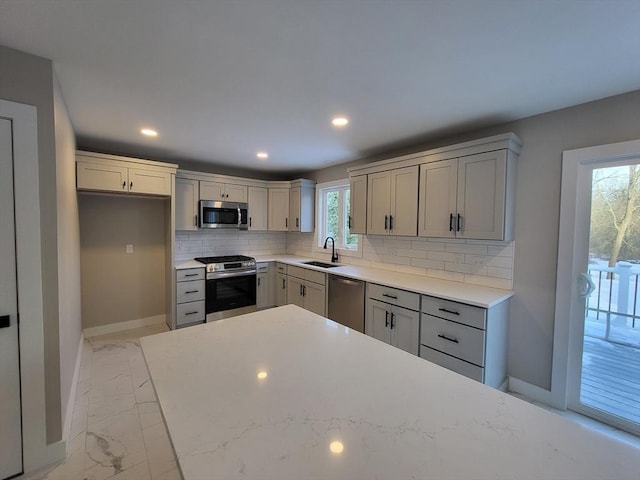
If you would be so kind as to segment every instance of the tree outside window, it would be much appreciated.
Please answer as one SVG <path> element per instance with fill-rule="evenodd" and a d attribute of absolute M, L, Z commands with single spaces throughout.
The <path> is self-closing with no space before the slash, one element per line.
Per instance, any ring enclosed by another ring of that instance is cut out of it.
<path fill-rule="evenodd" d="M 350 199 L 350 193 L 349 184 L 342 186 L 337 186 L 325 188 L 321 190 L 320 198 L 322 205 L 321 215 L 318 216 L 319 223 L 318 228 L 318 242 L 319 246 L 323 244 L 326 237 L 330 236 L 335 239 L 336 248 L 347 250 L 357 250 L 358 246 L 358 235 L 349 232 Z"/>

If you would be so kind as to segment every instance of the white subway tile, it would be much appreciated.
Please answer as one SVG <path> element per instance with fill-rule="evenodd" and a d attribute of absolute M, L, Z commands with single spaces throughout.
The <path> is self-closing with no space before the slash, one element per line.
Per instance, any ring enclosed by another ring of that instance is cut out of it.
<path fill-rule="evenodd" d="M 487 246 L 478 244 L 460 244 L 446 243 L 446 252 L 461 253 L 476 254 L 487 255 Z"/>
<path fill-rule="evenodd" d="M 421 267 L 425 268 L 434 269 L 444 270 L 444 262 L 442 261 L 424 259 L 414 258 L 411 261 L 411 265 L 417 267 Z"/>
<path fill-rule="evenodd" d="M 488 245 L 488 254 L 492 256 L 497 256 L 514 257 L 514 248 L 513 244 L 509 244 L 504 246 L 492 245 Z"/>
<path fill-rule="evenodd" d="M 487 270 L 487 276 L 497 278 L 508 279 L 512 279 L 513 275 L 513 270 L 510 268 L 488 267 Z"/>
<path fill-rule="evenodd" d="M 431 260 L 439 260 L 444 262 L 457 263 L 462 263 L 464 258 L 463 254 L 445 252 L 433 251 L 428 251 L 427 254 L 427 258 Z"/>
<path fill-rule="evenodd" d="M 513 289 L 513 284 L 511 280 L 505 279 L 501 279 L 492 277 L 469 275 L 465 275 L 464 281 L 465 283 L 495 288 L 511 290 Z"/>
<path fill-rule="evenodd" d="M 473 265 L 445 262 L 445 270 L 455 272 L 466 274 L 481 275 L 486 275 L 487 267 L 482 265 Z"/>
<path fill-rule="evenodd" d="M 416 275 L 425 276 L 426 276 L 426 268 L 419 267 L 413 266 L 398 265 L 396 271 L 398 272 Z"/>
<path fill-rule="evenodd" d="M 464 282 L 464 274 L 436 269 L 427 269 L 427 276 L 440 279 L 459 282 Z"/>

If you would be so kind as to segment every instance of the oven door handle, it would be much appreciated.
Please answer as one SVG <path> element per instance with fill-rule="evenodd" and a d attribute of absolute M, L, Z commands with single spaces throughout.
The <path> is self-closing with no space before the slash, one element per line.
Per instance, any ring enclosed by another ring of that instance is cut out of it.
<path fill-rule="evenodd" d="M 253 275 L 257 273 L 256 268 L 251 270 L 247 270 L 232 272 L 225 272 L 207 273 L 207 280 L 214 280 L 224 278 Z"/>

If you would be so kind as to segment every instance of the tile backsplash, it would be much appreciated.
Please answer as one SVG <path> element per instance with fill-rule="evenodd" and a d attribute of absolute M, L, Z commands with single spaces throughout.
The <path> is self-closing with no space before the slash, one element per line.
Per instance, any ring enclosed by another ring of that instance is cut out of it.
<path fill-rule="evenodd" d="M 513 270 L 514 242 L 503 242 L 471 240 L 422 238 L 422 237 L 369 236 L 361 236 L 362 246 L 362 257 L 340 256 L 339 263 L 364 266 L 485 286 L 507 289 L 513 289 Z M 330 255 L 325 251 L 314 246 L 314 234 L 289 233 L 287 237 L 287 254 L 301 255 L 328 260 Z"/>
<path fill-rule="evenodd" d="M 240 254 L 254 256 L 269 254 L 286 254 L 287 232 L 281 232 L 222 230 L 199 230 L 191 232 L 176 232 L 175 254 L 176 262 L 180 262 L 203 256 Z"/>
<path fill-rule="evenodd" d="M 340 255 L 339 263 L 364 266 L 491 287 L 513 289 L 513 272 L 514 242 L 504 242 L 413 237 L 377 236 L 361 236 L 362 246 L 362 257 Z M 304 256 L 328 261 L 330 254 L 315 246 L 314 233 L 261 232 L 230 230 L 220 230 L 214 231 L 176 232 L 176 261 L 181 262 L 201 256 L 237 254 L 254 255 L 287 254 Z"/>

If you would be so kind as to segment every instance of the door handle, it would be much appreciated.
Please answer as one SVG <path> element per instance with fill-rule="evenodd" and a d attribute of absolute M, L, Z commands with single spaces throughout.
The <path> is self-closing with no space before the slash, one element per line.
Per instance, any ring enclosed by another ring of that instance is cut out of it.
<path fill-rule="evenodd" d="M 252 225 L 252 217 L 249 217 L 249 227 L 253 226 Z"/>
<path fill-rule="evenodd" d="M 352 218 L 349 214 L 348 219 L 348 229 L 351 229 L 352 227 Z"/>
<path fill-rule="evenodd" d="M 122 188 L 125 189 L 126 187 L 126 181 L 123 181 Z"/>
<path fill-rule="evenodd" d="M 389 321 L 388 316 L 389 318 L 389 312 L 387 311 L 385 311 L 385 327 L 386 329 L 389 325 Z"/>
<path fill-rule="evenodd" d="M 130 189 L 134 188 L 133 187 L 133 182 L 130 182 Z"/>
<path fill-rule="evenodd" d="M 456 226 L 458 233 L 461 230 L 462 218 L 461 214 L 458 213 L 457 216 L 457 226 Z"/>
<path fill-rule="evenodd" d="M 443 334 L 438 334 L 437 337 L 448 341 L 454 343 L 459 343 L 459 341 L 457 339 L 449 337 Z"/>
<path fill-rule="evenodd" d="M 300 218 L 296 217 L 296 228 L 299 228 L 299 219 Z"/>
<path fill-rule="evenodd" d="M 393 329 L 394 329 L 395 325 L 394 320 L 395 314 L 393 313 L 391 313 L 391 321 L 390 328 Z"/>
<path fill-rule="evenodd" d="M 388 217 L 389 216 L 385 215 L 385 219 L 384 228 L 386 231 L 388 228 Z"/>
<path fill-rule="evenodd" d="M 453 231 L 453 221 L 454 217 L 453 213 L 450 214 L 449 231 Z"/>
<path fill-rule="evenodd" d="M 393 217 L 391 214 L 389 217 L 389 230 L 393 230 Z"/>
<path fill-rule="evenodd" d="M 578 295 L 583 298 L 587 298 L 594 292 L 596 287 L 594 283 L 589 275 L 584 273 L 580 273 L 577 278 L 578 286 Z"/>
<path fill-rule="evenodd" d="M 0 316 L 0 328 L 6 328 L 10 327 L 10 315 L 4 315 Z"/>

